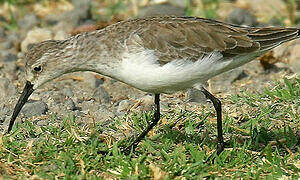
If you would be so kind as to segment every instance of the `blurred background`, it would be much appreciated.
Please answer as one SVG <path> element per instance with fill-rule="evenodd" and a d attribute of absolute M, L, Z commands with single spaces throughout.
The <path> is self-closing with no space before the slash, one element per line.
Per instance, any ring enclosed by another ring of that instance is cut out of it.
<path fill-rule="evenodd" d="M 6 126 L 17 97 L 24 84 L 24 68 L 23 55 L 32 44 L 50 39 L 61 40 L 82 32 L 96 30 L 117 22 L 131 18 L 162 15 L 193 16 L 217 19 L 238 25 L 257 26 L 288 26 L 299 27 L 300 19 L 300 0 L 294 0 L 50 0 L 0 0 L 0 7 L 0 130 Z M 99 117 L 109 117 L 120 116 L 129 111 L 140 108 L 141 110 L 150 109 L 153 101 L 150 95 L 105 77 L 91 73 L 73 73 L 48 84 L 43 88 L 35 92 L 31 97 L 33 103 L 27 103 L 22 113 L 26 118 L 54 112 L 63 116 L 68 112 L 74 113 L 78 117 L 91 119 L 88 115 Z M 293 41 L 279 47 L 262 57 L 246 65 L 217 77 L 208 83 L 211 91 L 221 97 L 225 97 L 229 94 L 244 89 L 248 91 L 259 91 L 272 85 L 275 79 L 282 79 L 287 76 L 293 76 L 295 72 L 300 72 L 300 41 Z M 174 104 L 181 104 L 187 102 L 199 101 L 199 92 L 191 90 L 186 93 L 181 92 L 173 95 L 166 95 L 167 99 L 174 97 L 174 101 L 166 101 L 164 106 L 167 110 Z"/>

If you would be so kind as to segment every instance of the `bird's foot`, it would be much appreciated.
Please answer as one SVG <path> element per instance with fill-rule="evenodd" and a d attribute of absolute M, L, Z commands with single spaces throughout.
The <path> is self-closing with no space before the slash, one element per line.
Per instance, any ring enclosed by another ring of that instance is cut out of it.
<path fill-rule="evenodd" d="M 216 153 L 218 157 L 224 150 L 225 148 L 225 143 L 223 142 L 218 142 L 216 150 L 211 154 L 205 162 L 209 164 L 211 161 L 213 164 L 216 157 L 215 154 Z"/>

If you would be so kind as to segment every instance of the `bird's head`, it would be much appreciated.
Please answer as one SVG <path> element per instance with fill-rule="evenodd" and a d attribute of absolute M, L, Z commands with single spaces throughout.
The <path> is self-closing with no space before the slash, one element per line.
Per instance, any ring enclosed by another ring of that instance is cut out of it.
<path fill-rule="evenodd" d="M 28 51 L 25 55 L 25 72 L 26 80 L 31 83 L 34 89 L 36 89 L 42 85 L 68 72 L 70 68 L 67 64 L 70 58 L 74 54 L 66 52 L 66 49 L 68 44 L 63 41 L 48 40 L 50 41 L 46 41 L 36 44 L 34 44 Z"/>
<path fill-rule="evenodd" d="M 49 40 L 33 45 L 28 51 L 25 55 L 25 73 L 27 82 L 19 99 L 16 105 L 9 125 L 8 132 L 11 130 L 15 120 L 19 113 L 33 91 L 42 85 L 70 71 L 71 67 L 68 64 L 69 59 L 74 57 L 72 53 L 65 52 L 68 45 L 65 41 L 61 41 Z"/>

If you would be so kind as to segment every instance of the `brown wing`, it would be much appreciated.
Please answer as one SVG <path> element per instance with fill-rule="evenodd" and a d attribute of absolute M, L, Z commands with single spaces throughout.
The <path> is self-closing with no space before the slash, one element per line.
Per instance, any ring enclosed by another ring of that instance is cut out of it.
<path fill-rule="evenodd" d="M 207 19 L 187 17 L 162 17 L 158 18 L 144 19 L 132 21 L 128 21 L 129 24 L 136 23 L 139 28 L 136 32 L 138 35 L 143 46 L 149 49 L 156 50 L 156 55 L 160 57 L 160 63 L 164 64 L 171 61 L 175 58 L 185 58 L 193 60 L 196 60 L 214 51 L 218 51 L 222 53 L 224 57 L 232 57 L 246 53 L 269 49 L 278 45 L 283 42 L 289 41 L 298 37 L 298 29 L 292 28 L 250 28 L 242 27 Z"/>

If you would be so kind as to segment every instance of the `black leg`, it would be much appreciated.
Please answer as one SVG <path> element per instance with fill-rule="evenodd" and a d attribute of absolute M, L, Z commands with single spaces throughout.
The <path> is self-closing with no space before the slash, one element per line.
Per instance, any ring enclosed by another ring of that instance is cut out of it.
<path fill-rule="evenodd" d="M 159 98 L 160 94 L 155 94 L 155 101 L 154 99 L 155 105 L 155 111 L 154 116 L 152 121 L 142 133 L 135 139 L 133 143 L 122 151 L 124 154 L 128 155 L 132 149 L 134 150 L 138 144 L 148 133 L 158 122 L 160 119 L 160 100 Z"/>
<path fill-rule="evenodd" d="M 212 102 L 216 111 L 217 115 L 217 135 L 218 139 L 217 152 L 218 156 L 224 149 L 224 142 L 222 128 L 222 114 L 221 101 L 215 97 L 208 91 L 205 88 L 201 87 L 201 91 L 205 94 L 206 98 L 210 99 Z"/>

